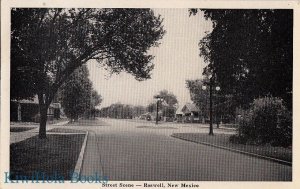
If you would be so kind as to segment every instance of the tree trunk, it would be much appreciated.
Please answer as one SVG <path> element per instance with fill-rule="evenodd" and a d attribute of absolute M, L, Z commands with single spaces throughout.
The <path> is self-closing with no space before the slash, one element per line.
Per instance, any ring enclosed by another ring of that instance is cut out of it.
<path fill-rule="evenodd" d="M 40 119 L 39 136 L 40 139 L 45 139 L 46 137 L 46 130 L 47 116 L 47 112 L 49 105 L 50 104 L 46 102 L 46 99 L 45 99 L 43 94 L 39 94 L 41 95 L 38 95 L 39 103 Z"/>
<path fill-rule="evenodd" d="M 40 121 L 39 136 L 40 139 L 45 139 L 46 137 L 46 131 L 47 115 L 47 109 L 48 109 L 45 105 L 41 105 L 45 107 L 40 107 Z"/>

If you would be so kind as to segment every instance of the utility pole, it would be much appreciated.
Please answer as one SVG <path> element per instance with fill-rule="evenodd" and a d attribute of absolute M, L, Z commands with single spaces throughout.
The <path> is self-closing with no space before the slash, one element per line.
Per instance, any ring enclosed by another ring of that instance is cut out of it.
<path fill-rule="evenodd" d="M 158 123 L 158 116 L 159 106 L 159 102 L 163 101 L 163 98 L 160 96 L 156 96 L 153 98 L 157 99 L 156 110 L 156 126 Z"/>
<path fill-rule="evenodd" d="M 202 87 L 203 90 L 205 90 L 208 88 L 206 87 L 208 84 L 209 88 L 209 102 L 210 100 L 209 106 L 210 118 L 209 135 L 214 135 L 213 132 L 213 90 L 215 83 L 215 78 L 211 75 L 209 75 L 208 78 L 209 78 L 209 82 L 205 82 L 203 86 Z M 215 90 L 218 91 L 220 90 L 220 87 L 218 86 L 216 86 Z"/>
<path fill-rule="evenodd" d="M 212 102 L 213 104 L 212 100 L 212 96 L 213 88 L 212 90 L 213 85 L 212 80 L 212 76 L 210 79 L 209 89 L 210 87 L 209 91 L 210 105 L 210 124 L 209 131 L 209 135 L 213 135 L 213 117 Z"/>
<path fill-rule="evenodd" d="M 159 106 L 158 108 L 159 104 L 159 100 L 157 100 L 156 111 L 156 126 L 158 123 L 158 114 Z"/>

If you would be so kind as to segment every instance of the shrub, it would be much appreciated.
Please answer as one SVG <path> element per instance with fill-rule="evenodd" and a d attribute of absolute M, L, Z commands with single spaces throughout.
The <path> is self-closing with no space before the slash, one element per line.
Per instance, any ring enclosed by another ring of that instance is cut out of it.
<path fill-rule="evenodd" d="M 274 146 L 282 146 L 286 147 L 292 145 L 292 117 L 290 112 L 286 108 L 283 104 L 283 100 L 278 98 L 270 97 L 265 97 L 263 98 L 255 99 L 246 113 L 239 123 L 238 134 L 230 139 L 232 142 L 245 143 L 249 143 L 261 145 L 264 144 L 270 144 Z"/>

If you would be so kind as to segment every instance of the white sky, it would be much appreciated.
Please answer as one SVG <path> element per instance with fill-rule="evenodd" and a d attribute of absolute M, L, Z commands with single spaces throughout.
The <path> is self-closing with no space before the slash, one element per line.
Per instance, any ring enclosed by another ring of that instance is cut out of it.
<path fill-rule="evenodd" d="M 153 96 L 164 89 L 174 93 L 178 100 L 180 106 L 190 101 L 190 94 L 184 82 L 188 79 L 200 79 L 204 65 L 203 59 L 199 57 L 199 49 L 198 44 L 201 38 L 205 36 L 205 31 L 211 31 L 212 27 L 211 22 L 204 19 L 202 12 L 200 12 L 195 16 L 189 17 L 188 9 L 154 9 L 155 13 L 161 15 L 164 19 L 163 23 L 166 33 L 163 38 L 159 47 L 151 49 L 149 53 L 155 56 L 154 61 L 155 68 L 152 70 L 151 79 L 144 81 L 137 81 L 129 74 L 125 73 L 109 76 L 109 73 L 102 68 L 99 67 L 95 61 L 91 61 L 87 64 L 90 71 L 90 78 L 92 81 L 94 87 L 103 98 L 103 101 L 100 107 L 106 107 L 113 103 L 120 102 L 125 104 L 140 105 L 146 105 L 153 101 Z"/>

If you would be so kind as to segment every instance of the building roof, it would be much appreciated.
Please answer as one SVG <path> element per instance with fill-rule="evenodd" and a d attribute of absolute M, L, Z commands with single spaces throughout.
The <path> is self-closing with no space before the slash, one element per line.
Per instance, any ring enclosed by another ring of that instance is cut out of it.
<path fill-rule="evenodd" d="M 195 104 L 190 103 L 186 103 L 181 110 L 181 111 L 186 113 L 187 112 L 199 112 L 200 111 Z"/>
<path fill-rule="evenodd" d="M 176 111 L 176 114 L 178 115 L 181 114 L 179 115 L 183 114 L 182 110 L 184 106 L 182 105 L 178 107 Z"/>

